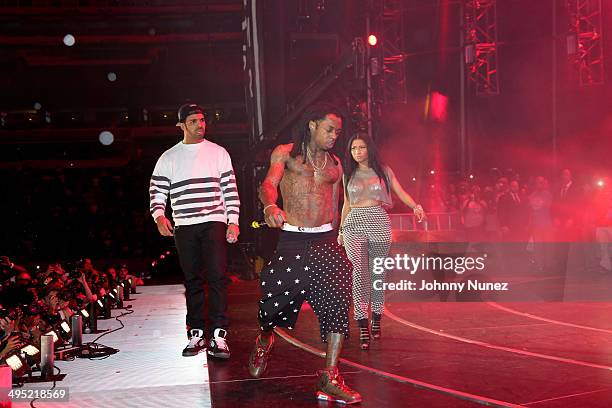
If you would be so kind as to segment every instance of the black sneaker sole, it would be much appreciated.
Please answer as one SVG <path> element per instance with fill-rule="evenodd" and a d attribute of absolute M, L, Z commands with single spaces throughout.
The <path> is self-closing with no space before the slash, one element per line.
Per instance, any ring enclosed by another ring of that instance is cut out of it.
<path fill-rule="evenodd" d="M 182 356 L 185 357 L 195 356 L 201 352 L 205 351 L 206 350 L 204 347 L 203 349 L 191 351 L 185 351 L 185 349 L 182 353 Z"/>
<path fill-rule="evenodd" d="M 228 359 L 230 358 L 230 354 L 228 353 L 223 353 L 213 352 L 212 350 L 208 350 L 207 353 L 209 355 L 212 357 L 222 359 Z"/>

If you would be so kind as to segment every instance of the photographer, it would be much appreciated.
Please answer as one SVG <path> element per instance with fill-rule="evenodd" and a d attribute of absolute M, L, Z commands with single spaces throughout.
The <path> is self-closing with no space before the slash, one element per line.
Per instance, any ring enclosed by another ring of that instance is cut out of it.
<path fill-rule="evenodd" d="M 63 321 L 71 317 L 74 313 L 69 307 L 69 302 L 65 298 L 64 292 L 62 290 L 64 286 L 60 287 L 56 280 L 47 286 L 44 301 L 48 314 L 52 316 L 59 315 Z"/>
<path fill-rule="evenodd" d="M 0 345 L 0 361 L 4 362 L 4 360 L 12 351 L 20 349 L 24 345 L 20 338 L 20 336 L 15 334 L 16 335 L 7 335 L 5 341 L 4 339 Z"/>
<path fill-rule="evenodd" d="M 25 273 L 29 272 L 25 268 L 10 261 L 10 258 L 7 256 L 0 256 L 0 267 L 2 270 L 4 276 L 6 270 L 10 275 L 14 276 L 19 273 Z"/>
<path fill-rule="evenodd" d="M 127 264 L 123 264 L 120 266 L 119 273 L 119 281 L 125 281 L 131 279 L 132 283 L 132 287 L 140 286 L 144 285 L 144 281 L 140 278 L 133 275 L 129 273 L 129 270 Z"/>

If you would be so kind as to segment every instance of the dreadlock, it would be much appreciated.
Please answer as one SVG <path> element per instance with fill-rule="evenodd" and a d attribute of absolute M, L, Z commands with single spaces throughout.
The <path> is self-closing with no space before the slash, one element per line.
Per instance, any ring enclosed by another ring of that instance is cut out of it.
<path fill-rule="evenodd" d="M 319 102 L 308 107 L 304 112 L 293 132 L 293 146 L 289 156 L 294 158 L 299 155 L 301 155 L 304 163 L 306 163 L 306 153 L 311 137 L 311 131 L 308 124 L 312 121 L 320 121 L 325 119 L 326 115 L 333 114 L 339 117 L 343 117 L 339 109 L 333 105 L 325 102 Z M 335 163 L 336 161 L 332 154 Z"/>

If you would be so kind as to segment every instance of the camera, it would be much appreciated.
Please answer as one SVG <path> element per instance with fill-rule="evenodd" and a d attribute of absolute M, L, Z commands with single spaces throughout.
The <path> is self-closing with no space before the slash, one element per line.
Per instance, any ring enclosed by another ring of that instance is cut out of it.
<path fill-rule="evenodd" d="M 0 318 L 7 318 L 13 321 L 17 319 L 18 316 L 17 311 L 15 308 L 7 309 L 2 308 L 1 310 L 0 308 Z"/>
<path fill-rule="evenodd" d="M 81 276 L 84 264 L 84 259 L 79 259 L 78 261 L 74 262 L 70 262 L 66 263 L 66 270 L 68 271 L 68 275 L 70 279 L 79 279 Z"/>

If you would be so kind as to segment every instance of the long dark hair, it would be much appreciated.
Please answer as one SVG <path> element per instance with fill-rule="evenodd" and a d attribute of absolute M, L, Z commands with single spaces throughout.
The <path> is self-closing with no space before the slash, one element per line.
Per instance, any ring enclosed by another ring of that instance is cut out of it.
<path fill-rule="evenodd" d="M 379 178 L 385 185 L 387 192 L 390 192 L 389 182 L 390 184 L 387 174 L 384 170 L 384 163 L 381 162 L 376 145 L 367 133 L 363 132 L 357 132 L 352 136 L 348 142 L 345 157 L 345 166 L 344 170 L 345 174 L 345 193 L 348 195 L 347 187 L 349 182 L 353 176 L 359 164 L 353 159 L 351 151 L 352 144 L 354 140 L 363 140 L 367 146 L 368 156 L 368 164 L 370 168 L 372 168 Z"/>
<path fill-rule="evenodd" d="M 289 156 L 294 158 L 298 155 L 302 155 L 303 163 L 306 163 L 306 150 L 311 138 L 311 131 L 309 125 L 310 121 L 315 121 L 324 120 L 327 114 L 333 114 L 341 118 L 343 116 L 338 108 L 331 104 L 324 102 L 320 102 L 310 106 L 305 110 L 300 119 L 293 132 L 293 146 Z M 332 153 L 332 158 L 336 161 Z"/>

